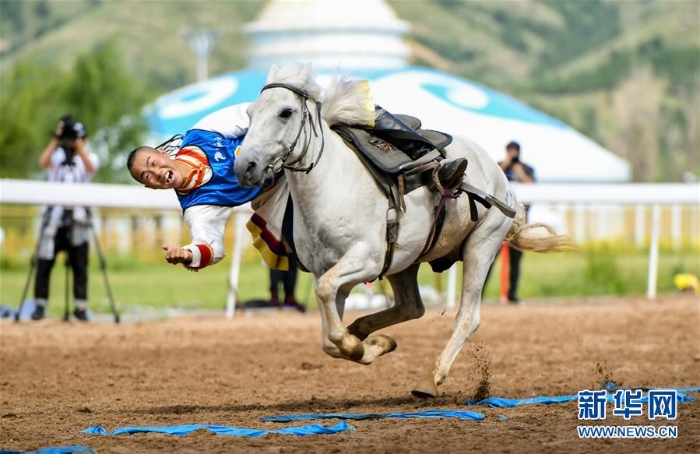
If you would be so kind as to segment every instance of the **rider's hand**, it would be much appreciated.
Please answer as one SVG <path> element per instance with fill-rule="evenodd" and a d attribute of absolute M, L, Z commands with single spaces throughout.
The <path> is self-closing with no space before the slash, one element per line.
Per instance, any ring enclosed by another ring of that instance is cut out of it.
<path fill-rule="evenodd" d="M 191 251 L 182 248 L 178 246 L 164 245 L 163 244 L 162 248 L 165 252 L 165 259 L 168 263 L 175 264 L 189 264 L 192 260 L 193 256 Z"/>

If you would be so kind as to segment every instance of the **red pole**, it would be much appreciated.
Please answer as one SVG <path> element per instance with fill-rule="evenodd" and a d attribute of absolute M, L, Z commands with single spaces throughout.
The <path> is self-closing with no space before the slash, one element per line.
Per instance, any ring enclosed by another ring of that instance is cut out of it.
<path fill-rule="evenodd" d="M 509 272 L 509 248 L 507 244 L 503 243 L 501 247 L 501 252 L 500 256 L 501 262 L 501 281 L 500 292 L 501 302 L 506 303 L 508 302 L 508 294 Z"/>

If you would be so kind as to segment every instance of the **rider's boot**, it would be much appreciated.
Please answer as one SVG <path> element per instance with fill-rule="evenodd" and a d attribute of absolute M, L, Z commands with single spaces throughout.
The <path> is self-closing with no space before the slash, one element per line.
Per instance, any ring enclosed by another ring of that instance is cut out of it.
<path fill-rule="evenodd" d="M 468 163 L 466 159 L 461 157 L 449 161 L 443 160 L 438 170 L 438 178 L 443 188 L 454 191 L 461 185 Z"/>

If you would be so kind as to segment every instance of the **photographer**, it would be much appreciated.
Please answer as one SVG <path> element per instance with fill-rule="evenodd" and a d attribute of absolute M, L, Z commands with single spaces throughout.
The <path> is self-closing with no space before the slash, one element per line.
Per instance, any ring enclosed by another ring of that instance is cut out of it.
<path fill-rule="evenodd" d="M 506 145 L 506 156 L 504 160 L 499 162 L 498 164 L 504 172 L 508 180 L 521 183 L 535 183 L 535 173 L 532 167 L 520 161 L 520 146 L 516 141 L 512 141 Z"/>
<path fill-rule="evenodd" d="M 44 318 L 49 296 L 50 276 L 57 254 L 62 251 L 66 251 L 74 278 L 74 309 L 73 314 L 78 320 L 87 321 L 87 286 L 88 282 L 87 271 L 89 247 L 90 229 L 88 214 L 85 207 L 73 206 L 51 206 L 44 208 L 40 241 L 37 259 L 37 272 L 34 290 L 36 307 L 31 319 L 40 320 Z M 74 121 L 71 116 L 65 115 L 59 122 L 53 137 L 39 158 L 39 167 L 48 171 L 49 182 L 88 183 L 98 168 L 98 157 L 86 150 L 86 130 L 82 123 Z"/>
<path fill-rule="evenodd" d="M 521 183 L 534 183 L 536 182 L 534 169 L 520 160 L 521 151 L 519 143 L 512 141 L 506 145 L 506 156 L 504 160 L 498 163 L 509 181 Z M 512 304 L 518 304 L 519 300 L 517 292 L 520 273 L 520 265 L 522 257 L 522 251 L 512 247 L 508 246 L 509 270 L 509 284 L 507 296 L 508 302 Z M 530 207 L 526 206 L 526 210 Z"/>

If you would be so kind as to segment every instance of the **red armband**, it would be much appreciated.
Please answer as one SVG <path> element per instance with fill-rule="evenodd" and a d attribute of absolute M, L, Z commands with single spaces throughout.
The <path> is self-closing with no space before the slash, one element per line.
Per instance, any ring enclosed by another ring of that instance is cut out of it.
<path fill-rule="evenodd" d="M 201 269 L 207 266 L 212 262 L 214 254 L 212 248 L 207 244 L 195 244 L 198 250 L 200 255 L 200 259 L 199 266 L 194 267 L 192 266 L 187 266 L 188 269 L 195 270 Z"/>

